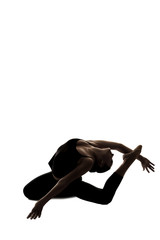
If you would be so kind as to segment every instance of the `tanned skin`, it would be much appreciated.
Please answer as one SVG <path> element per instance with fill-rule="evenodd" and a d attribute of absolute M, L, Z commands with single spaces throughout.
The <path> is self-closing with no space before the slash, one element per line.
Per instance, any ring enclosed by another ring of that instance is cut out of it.
<path fill-rule="evenodd" d="M 143 170 L 146 170 L 149 174 L 150 170 L 154 172 L 154 167 L 155 165 L 146 158 L 141 155 L 140 155 L 142 148 L 141 144 L 136 148 L 133 150 L 124 145 L 120 143 L 113 142 L 101 140 L 80 140 L 79 145 L 79 151 L 81 151 L 85 156 L 81 158 L 79 160 L 76 168 L 68 174 L 59 180 L 55 186 L 43 197 L 38 201 L 37 202 L 32 210 L 29 214 L 27 218 L 34 219 L 41 216 L 42 210 L 44 206 L 49 200 L 53 198 L 60 193 L 71 183 L 89 171 L 90 171 L 94 163 L 94 161 L 96 161 L 100 164 L 98 161 L 101 159 L 103 151 L 108 151 L 108 154 L 111 154 L 110 150 L 116 150 L 122 153 L 123 155 L 123 162 L 120 166 L 116 171 L 119 175 L 124 176 L 126 172 L 135 160 L 138 159 L 141 163 Z M 112 158 L 113 154 L 109 157 Z"/>

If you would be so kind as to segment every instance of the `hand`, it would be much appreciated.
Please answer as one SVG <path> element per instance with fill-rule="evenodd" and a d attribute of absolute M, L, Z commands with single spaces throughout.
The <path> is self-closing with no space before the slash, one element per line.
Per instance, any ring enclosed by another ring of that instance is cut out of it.
<path fill-rule="evenodd" d="M 154 164 L 148 160 L 148 159 L 143 157 L 143 159 L 141 161 L 142 167 L 144 172 L 144 170 L 147 170 L 148 173 L 150 173 L 149 169 L 150 170 L 154 172 L 154 168 L 155 164 Z"/>
<path fill-rule="evenodd" d="M 40 219 L 41 215 L 41 214 L 44 204 L 40 199 L 35 205 L 35 206 L 27 217 L 28 218 L 32 219 L 36 219 L 38 216 Z"/>

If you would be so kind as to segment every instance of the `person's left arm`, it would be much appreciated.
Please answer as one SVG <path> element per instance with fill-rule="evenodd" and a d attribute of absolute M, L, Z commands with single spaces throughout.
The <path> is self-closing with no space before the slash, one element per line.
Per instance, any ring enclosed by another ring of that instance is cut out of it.
<path fill-rule="evenodd" d="M 133 150 L 129 148 L 123 144 L 115 142 L 108 141 L 102 140 L 88 140 L 90 141 L 86 141 L 88 142 L 92 145 L 99 148 L 110 148 L 114 150 L 116 150 L 124 154 L 128 153 L 132 151 Z M 148 173 L 150 171 L 148 170 L 154 171 L 154 164 L 151 162 L 146 158 L 141 155 L 138 156 L 140 157 L 136 158 L 141 162 L 143 170 L 147 170 Z"/>
<path fill-rule="evenodd" d="M 128 153 L 132 151 L 133 150 L 124 145 L 120 143 L 108 141 L 102 140 L 88 140 L 90 141 L 86 141 L 88 142 L 94 146 L 100 148 L 110 148 L 114 150 L 116 150 L 124 154 Z M 138 158 L 138 160 L 142 161 L 144 157 L 140 155 Z"/>

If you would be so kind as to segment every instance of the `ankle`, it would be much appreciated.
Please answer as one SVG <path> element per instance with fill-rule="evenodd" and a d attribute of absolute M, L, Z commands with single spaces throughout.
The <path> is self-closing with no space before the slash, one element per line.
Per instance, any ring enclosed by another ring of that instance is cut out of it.
<path fill-rule="evenodd" d="M 127 162 L 123 162 L 122 164 L 116 171 L 117 174 L 123 177 L 124 176 L 126 172 L 129 167 L 126 163 Z"/>

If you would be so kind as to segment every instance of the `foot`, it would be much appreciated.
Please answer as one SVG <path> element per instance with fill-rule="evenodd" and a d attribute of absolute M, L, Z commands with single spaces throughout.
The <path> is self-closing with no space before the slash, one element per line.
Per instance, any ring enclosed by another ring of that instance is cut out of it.
<path fill-rule="evenodd" d="M 132 151 L 128 153 L 123 155 L 124 162 L 122 164 L 117 170 L 116 172 L 118 172 L 116 173 L 123 177 L 128 169 L 132 164 L 135 160 L 136 159 L 137 159 L 141 152 L 142 148 L 142 146 L 140 145 L 138 146 Z"/>
<path fill-rule="evenodd" d="M 133 161 L 138 158 L 138 157 L 140 154 L 142 149 L 142 145 L 137 146 L 133 151 L 132 151 L 128 153 L 123 155 L 123 158 L 124 162 L 129 161 Z"/>

